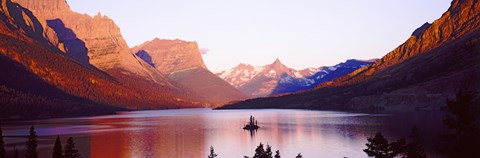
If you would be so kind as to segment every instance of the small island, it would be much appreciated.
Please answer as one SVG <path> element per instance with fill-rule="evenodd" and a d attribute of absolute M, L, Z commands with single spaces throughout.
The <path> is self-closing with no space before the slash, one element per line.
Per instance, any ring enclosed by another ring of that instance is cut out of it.
<path fill-rule="evenodd" d="M 252 117 L 254 116 L 250 116 L 250 122 L 243 127 L 244 130 L 255 130 L 261 127 L 258 126 L 258 121 L 254 119 L 256 118 Z"/>

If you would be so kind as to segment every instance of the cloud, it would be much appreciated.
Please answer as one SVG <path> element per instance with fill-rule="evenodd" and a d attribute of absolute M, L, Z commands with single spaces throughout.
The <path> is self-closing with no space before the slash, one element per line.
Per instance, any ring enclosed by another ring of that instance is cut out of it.
<path fill-rule="evenodd" d="M 209 51 L 210 53 L 210 49 L 206 48 L 201 48 L 199 49 L 202 55 L 207 55 L 208 53 Z"/>

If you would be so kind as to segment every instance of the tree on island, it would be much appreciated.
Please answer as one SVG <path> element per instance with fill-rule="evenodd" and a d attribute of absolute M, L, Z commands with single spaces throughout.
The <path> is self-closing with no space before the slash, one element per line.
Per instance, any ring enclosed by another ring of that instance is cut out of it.
<path fill-rule="evenodd" d="M 32 125 L 30 128 L 28 139 L 26 143 L 25 154 L 26 157 L 29 158 L 38 158 L 37 152 L 38 142 L 37 137 L 34 126 Z"/>
<path fill-rule="evenodd" d="M 4 145 L 3 137 L 3 133 L 1 123 L 0 125 L 0 158 L 6 158 L 6 151 Z"/>
<path fill-rule="evenodd" d="M 52 155 L 53 158 L 62 158 L 63 156 L 63 152 L 60 138 L 61 137 L 57 136 L 54 146 L 53 152 Z"/>
<path fill-rule="evenodd" d="M 69 137 L 65 146 L 64 151 L 64 158 L 80 158 L 81 156 L 77 149 L 75 148 L 75 144 L 73 138 L 71 137 Z"/>
<path fill-rule="evenodd" d="M 457 157 L 480 157 L 480 153 L 479 149 L 480 143 L 480 130 L 476 124 L 476 114 L 475 110 L 473 106 L 474 93 L 470 91 L 466 90 L 460 90 L 456 95 L 456 100 L 447 100 L 447 109 L 448 113 L 446 117 L 442 122 L 453 132 L 442 135 L 441 137 L 445 142 L 445 146 L 441 147 L 441 151 L 450 157 L 456 158 Z"/>
<path fill-rule="evenodd" d="M 208 158 L 214 158 L 218 156 L 219 155 L 215 153 L 214 150 L 213 146 L 211 146 L 210 149 L 210 155 L 208 155 Z"/>

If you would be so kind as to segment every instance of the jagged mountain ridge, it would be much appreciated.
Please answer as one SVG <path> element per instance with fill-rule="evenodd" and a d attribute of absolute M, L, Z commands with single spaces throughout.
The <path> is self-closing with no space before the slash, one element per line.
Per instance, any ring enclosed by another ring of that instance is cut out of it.
<path fill-rule="evenodd" d="M 480 2 L 470 0 L 454 0 L 447 12 L 442 17 L 431 24 L 424 25 L 415 31 L 407 41 L 372 65 L 361 69 L 335 80 L 320 85 L 314 90 L 299 94 L 263 99 L 255 99 L 227 106 L 224 108 L 294 108 L 336 110 L 371 110 L 402 111 L 418 109 L 438 109 L 445 104 L 446 99 L 453 96 L 463 86 L 479 93 L 480 67 L 480 13 Z M 478 95 L 476 101 L 480 100 Z"/>
<path fill-rule="evenodd" d="M 49 27 L 54 29 L 58 35 L 60 42 L 64 43 L 66 54 L 86 65 L 92 65 L 97 68 L 108 73 L 114 74 L 127 74 L 131 77 L 145 79 L 154 82 L 163 86 L 177 86 L 162 74 L 154 69 L 146 63 L 139 59 L 129 51 L 129 48 L 122 36 L 119 28 L 113 20 L 104 15 L 98 14 L 92 17 L 86 14 L 82 14 L 72 11 L 65 0 L 13 0 L 32 11 L 35 16 L 46 20 Z M 121 77 L 126 77 L 125 75 Z"/>
<path fill-rule="evenodd" d="M 323 82 L 328 81 L 370 64 L 373 62 L 356 60 L 350 60 L 344 63 L 333 66 L 324 66 L 317 68 L 309 68 L 302 70 L 296 70 L 288 67 L 281 63 L 280 59 L 276 59 L 272 64 L 261 66 L 255 66 L 243 64 L 240 64 L 234 68 L 215 74 L 218 76 L 228 82 L 232 85 L 246 93 L 256 97 L 261 97 L 286 93 L 291 93 L 310 89 Z"/>
<path fill-rule="evenodd" d="M 133 52 L 147 63 L 159 71 L 167 75 L 171 79 L 183 85 L 188 88 L 201 99 L 210 101 L 217 105 L 214 106 L 222 105 L 232 101 L 238 101 L 247 99 L 247 96 L 232 86 L 215 75 L 207 69 L 204 63 L 197 43 L 177 39 L 175 40 L 162 40 L 157 38 L 155 39 L 144 43 L 138 46 L 131 48 L 132 53 Z"/>
<path fill-rule="evenodd" d="M 272 95 L 295 93 L 301 91 L 309 90 L 314 88 L 318 85 L 322 83 L 330 81 L 348 74 L 358 69 L 371 65 L 375 60 L 364 60 L 366 61 L 360 60 L 351 59 L 336 65 L 332 66 L 323 66 L 319 68 L 316 68 L 318 70 L 313 74 L 304 76 L 300 78 L 296 78 L 291 76 L 286 76 L 282 77 L 275 89 L 273 90 Z M 310 68 L 310 69 L 316 69 L 314 68 Z"/>
<path fill-rule="evenodd" d="M 0 18 L 0 55 L 2 63 L 0 68 L 5 76 L 0 79 L 1 93 L 5 94 L 0 97 L 2 112 L 2 119 L 17 115 L 22 118 L 39 118 L 65 116 L 71 116 L 113 113 L 113 106 L 128 109 L 154 109 L 188 107 L 203 107 L 203 103 L 185 96 L 177 95 L 177 90 L 168 87 L 156 86 L 146 90 L 139 86 L 121 82 L 116 78 L 96 69 L 89 67 L 67 55 L 61 50 L 47 36 L 45 26 L 29 10 L 8 0 L 2 2 Z M 37 111 L 28 111 L 27 108 L 42 109 Z M 58 115 L 61 111 L 65 111 L 64 115 Z"/>

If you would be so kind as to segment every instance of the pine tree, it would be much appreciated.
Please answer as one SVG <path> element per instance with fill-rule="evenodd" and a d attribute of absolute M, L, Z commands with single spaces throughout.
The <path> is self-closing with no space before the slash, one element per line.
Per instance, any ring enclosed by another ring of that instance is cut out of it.
<path fill-rule="evenodd" d="M 80 158 L 81 156 L 77 149 L 75 148 L 75 144 L 73 138 L 71 137 L 69 137 L 65 146 L 64 151 L 64 158 Z"/>
<path fill-rule="evenodd" d="M 404 153 L 405 149 L 406 143 L 405 139 L 401 139 L 395 142 L 389 143 L 379 131 L 373 138 L 367 138 L 368 143 L 366 144 L 367 148 L 363 150 L 368 156 L 378 158 L 392 158 L 397 156 L 400 154 Z"/>
<path fill-rule="evenodd" d="M 32 125 L 30 129 L 29 134 L 28 141 L 26 142 L 25 155 L 28 158 L 38 158 L 37 151 L 38 142 L 37 137 L 34 126 Z"/>
<path fill-rule="evenodd" d="M 218 154 L 215 154 L 213 146 L 211 146 L 210 149 L 210 155 L 208 155 L 208 158 L 214 158 L 218 156 Z"/>
<path fill-rule="evenodd" d="M 415 125 L 412 129 L 410 136 L 411 142 L 406 146 L 406 150 L 404 154 L 407 158 L 426 158 L 426 154 L 423 147 L 420 143 L 419 138 L 420 140 L 420 135 L 416 126 Z"/>
<path fill-rule="evenodd" d="M 3 137 L 3 133 L 2 128 L 0 123 L 0 158 L 6 158 L 6 151 L 4 145 Z"/>
<path fill-rule="evenodd" d="M 13 158 L 19 158 L 19 157 L 18 148 L 17 150 L 15 146 L 14 148 L 14 153 Z"/>
<path fill-rule="evenodd" d="M 61 137 L 57 136 L 54 146 L 52 157 L 55 158 L 62 158 L 63 156 L 63 152 L 60 138 Z"/>
<path fill-rule="evenodd" d="M 478 150 L 480 145 L 480 129 L 476 125 L 476 114 L 473 108 L 473 100 L 474 96 L 473 92 L 466 90 L 460 90 L 456 95 L 456 100 L 447 100 L 447 109 L 449 113 L 447 115 L 443 122 L 452 132 L 444 135 L 443 134 L 442 138 L 445 142 L 446 147 L 443 147 L 441 151 L 446 153 L 450 157 L 456 158 L 457 157 L 480 157 L 480 154 Z"/>
<path fill-rule="evenodd" d="M 275 154 L 274 158 L 281 158 L 279 151 L 280 150 L 276 150 L 276 154 Z"/>
<path fill-rule="evenodd" d="M 273 155 L 271 148 L 271 146 L 269 145 L 267 145 L 264 156 L 266 157 L 264 158 L 273 158 L 272 153 Z"/>
<path fill-rule="evenodd" d="M 302 158 L 303 157 L 300 152 L 296 157 L 297 158 Z"/>
<path fill-rule="evenodd" d="M 254 154 L 253 158 L 264 158 L 265 152 L 264 147 L 262 143 L 260 143 L 259 146 L 258 145 L 255 151 L 255 156 Z"/>

